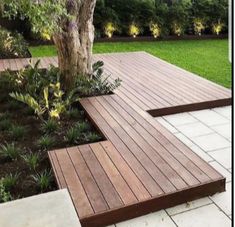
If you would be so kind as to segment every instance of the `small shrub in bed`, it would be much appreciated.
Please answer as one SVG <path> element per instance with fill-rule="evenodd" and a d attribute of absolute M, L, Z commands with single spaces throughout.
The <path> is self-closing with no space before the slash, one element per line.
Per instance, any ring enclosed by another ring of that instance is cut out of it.
<path fill-rule="evenodd" d="M 50 170 L 44 170 L 43 172 L 39 173 L 37 173 L 33 175 L 32 176 L 33 181 L 40 190 L 41 192 L 45 192 L 47 190 L 51 187 L 52 179 L 53 179 L 52 175 L 52 171 Z"/>
<path fill-rule="evenodd" d="M 8 119 L 4 119 L 0 120 L 0 131 L 6 131 L 10 129 L 12 124 L 10 120 Z"/>
<path fill-rule="evenodd" d="M 15 58 L 22 58 L 31 57 L 30 52 L 29 54 L 28 46 L 22 35 L 18 33 L 13 33 L 1 27 L 0 28 L 0 59 Z"/>
<path fill-rule="evenodd" d="M 23 138 L 26 134 L 27 131 L 25 127 L 18 125 L 14 125 L 10 128 L 9 133 L 14 140 L 19 140 Z"/>
<path fill-rule="evenodd" d="M 12 197 L 9 191 L 7 191 L 3 184 L 2 180 L 0 180 L 0 203 L 5 202 L 11 201 L 12 199 Z"/>
<path fill-rule="evenodd" d="M 90 142 L 96 142 L 102 139 L 102 137 L 98 134 L 94 132 L 89 132 L 85 134 L 85 141 Z"/>
<path fill-rule="evenodd" d="M 48 120 L 43 122 L 41 126 L 41 129 L 44 133 L 49 134 L 53 133 L 58 130 L 59 126 L 58 122 L 54 119 L 50 119 Z"/>
<path fill-rule="evenodd" d="M 51 148 L 54 144 L 55 142 L 54 138 L 49 135 L 43 135 L 45 136 L 41 136 L 38 140 L 37 143 L 39 147 L 43 150 L 47 150 Z"/>
<path fill-rule="evenodd" d="M 78 144 L 82 137 L 82 134 L 77 127 L 72 127 L 68 129 L 65 135 L 64 139 L 67 143 L 72 144 Z"/>
<path fill-rule="evenodd" d="M 16 185 L 20 175 L 19 173 L 14 174 L 10 173 L 11 174 L 8 174 L 1 179 L 2 184 L 7 191 L 9 191 L 13 189 Z"/>
<path fill-rule="evenodd" d="M 34 170 L 34 172 L 39 165 L 40 159 L 40 154 L 38 153 L 34 153 L 30 152 L 30 153 L 23 155 L 22 156 L 23 159 L 27 165 L 30 169 L 30 170 Z"/>
<path fill-rule="evenodd" d="M 18 147 L 15 147 L 17 146 L 13 143 L 9 144 L 9 143 L 4 144 L 6 145 L 1 145 L 0 148 L 0 158 L 2 155 L 2 157 L 12 160 L 16 160 L 20 155 L 20 151 Z"/>

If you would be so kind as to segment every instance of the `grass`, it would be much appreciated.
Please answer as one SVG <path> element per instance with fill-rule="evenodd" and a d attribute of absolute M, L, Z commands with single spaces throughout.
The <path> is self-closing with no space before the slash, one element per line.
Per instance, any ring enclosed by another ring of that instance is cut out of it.
<path fill-rule="evenodd" d="M 93 52 L 96 53 L 127 52 L 136 51 L 145 51 L 151 54 L 169 62 L 194 73 L 228 88 L 232 87 L 231 86 L 231 65 L 228 60 L 228 40 L 188 40 L 184 41 L 183 40 L 179 41 L 170 41 L 148 42 L 127 42 L 105 43 L 95 43 Z M 56 50 L 54 46 L 39 46 L 37 47 L 31 47 L 30 50 L 33 56 L 33 57 L 52 56 L 56 56 Z"/>

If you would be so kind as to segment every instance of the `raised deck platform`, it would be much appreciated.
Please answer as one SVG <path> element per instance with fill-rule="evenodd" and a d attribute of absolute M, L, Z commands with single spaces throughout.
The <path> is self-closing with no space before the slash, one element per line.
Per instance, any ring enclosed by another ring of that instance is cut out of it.
<path fill-rule="evenodd" d="M 103 226 L 121 221 L 212 194 L 225 191 L 225 178 L 197 155 L 170 132 L 155 120 L 152 116 L 157 116 L 193 110 L 222 106 L 231 104 L 231 91 L 227 89 L 143 52 L 129 53 L 103 54 L 94 56 L 94 60 L 103 60 L 105 64 L 105 72 L 111 74 L 110 81 L 118 77 L 122 79 L 122 84 L 113 95 L 102 96 L 82 99 L 81 104 L 91 119 L 107 140 L 102 142 L 57 150 L 48 152 L 58 184 L 60 188 L 68 188 L 78 215 L 83 226 Z M 24 58 L 20 63 L 16 60 L 0 62 L 0 71 L 8 66 L 13 70 L 17 70 L 26 64 L 28 60 Z M 57 58 L 43 58 L 41 64 L 42 68 L 48 67 L 50 64 L 57 65 Z"/>
<path fill-rule="evenodd" d="M 123 99 L 136 104 L 143 109 L 147 111 L 154 117 L 176 113 L 230 105 L 231 103 L 231 90 L 227 89 L 223 87 L 178 67 L 144 52 L 134 52 L 130 53 L 94 54 L 94 61 L 103 60 L 105 64 L 105 72 L 111 75 L 110 80 L 113 80 L 119 77 L 123 81 L 121 87 L 114 92 Z M 27 65 L 30 61 L 35 62 L 40 58 L 33 58 L 31 59 L 12 59 L 0 60 L 0 72 L 9 69 L 15 71 L 20 69 Z M 45 57 L 41 59 L 40 68 L 46 68 L 50 65 L 58 66 L 58 62 L 57 57 Z"/>

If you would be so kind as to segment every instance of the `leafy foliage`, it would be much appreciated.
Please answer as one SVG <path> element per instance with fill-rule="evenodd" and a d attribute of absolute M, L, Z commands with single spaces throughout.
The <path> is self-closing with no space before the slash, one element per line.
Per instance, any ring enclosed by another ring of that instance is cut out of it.
<path fill-rule="evenodd" d="M 25 162 L 29 167 L 30 169 L 35 171 L 39 164 L 40 160 L 40 154 L 38 153 L 31 153 L 30 151 L 30 153 L 23 155 L 22 156 L 22 157 Z"/>
<path fill-rule="evenodd" d="M 79 143 L 80 138 L 81 140 L 82 135 L 81 131 L 78 131 L 80 130 L 76 127 L 72 127 L 68 129 L 64 138 L 66 142 L 68 142 L 70 144 L 75 144 Z"/>
<path fill-rule="evenodd" d="M 1 27 L 0 28 L 0 59 L 13 58 L 17 58 L 30 57 L 30 55 L 28 49 L 28 45 L 21 34 L 17 33 L 12 33 Z"/>
<path fill-rule="evenodd" d="M 0 131 L 5 131 L 9 130 L 12 124 L 10 120 L 11 119 L 4 119 L 0 120 Z"/>
<path fill-rule="evenodd" d="M 121 85 L 121 81 L 119 78 L 112 81 L 111 83 L 111 79 L 110 76 L 105 76 L 104 74 L 103 67 L 104 63 L 101 61 L 99 61 L 93 64 L 93 73 L 90 79 L 84 76 L 81 76 L 77 77 L 76 84 L 77 91 L 78 91 L 80 96 L 89 96 L 100 95 L 109 94 L 111 93 L 117 88 Z"/>
<path fill-rule="evenodd" d="M 47 150 L 52 147 L 55 142 L 53 137 L 52 137 L 48 135 L 43 135 L 45 136 L 40 137 L 37 142 L 38 146 L 43 150 Z"/>
<path fill-rule="evenodd" d="M 46 33 L 49 36 L 54 32 L 59 30 L 59 20 L 62 18 L 68 18 L 69 16 L 67 13 L 65 5 L 67 1 L 61 0 L 56 1 L 52 0 L 39 0 L 41 1 L 35 0 L 2 0 L 0 5 L 3 9 L 4 15 L 9 18 L 14 18 L 18 16 L 22 19 L 26 18 L 31 22 L 33 32 L 41 34 L 45 36 Z"/>
<path fill-rule="evenodd" d="M 17 183 L 18 180 L 20 175 L 19 173 L 13 174 L 11 173 L 5 176 L 0 180 L 5 189 L 5 190 L 9 191 L 13 188 L 14 188 Z"/>
<path fill-rule="evenodd" d="M 22 139 L 25 135 L 27 130 L 26 129 L 25 127 L 18 125 L 12 125 L 12 126 L 9 132 L 13 139 L 16 140 Z"/>
<path fill-rule="evenodd" d="M 107 0 L 97 0 L 96 11 L 95 9 L 94 20 L 96 30 L 102 32 L 102 28 L 104 24 L 104 17 L 106 22 L 114 23 L 119 29 L 119 33 L 124 34 L 128 34 L 129 26 L 132 22 L 138 23 L 139 27 L 143 28 L 142 32 L 145 35 L 149 35 L 151 31 L 150 31 L 148 26 L 151 21 L 159 25 L 161 29 L 161 36 L 168 35 L 170 31 L 179 35 L 179 28 L 182 35 L 185 30 L 185 32 L 190 34 L 193 27 L 193 20 L 196 18 L 200 18 L 205 21 L 207 27 L 212 28 L 212 24 L 216 24 L 218 20 L 225 24 L 224 29 L 227 27 L 228 15 L 228 0 L 179 0 L 175 1 L 171 0 L 129 0 L 127 5 L 125 0 L 117 0 L 113 1 Z"/>
<path fill-rule="evenodd" d="M 55 132 L 57 129 L 58 131 L 59 126 L 58 122 L 53 119 L 48 119 L 48 120 L 43 122 L 41 128 L 44 133 L 49 134 Z"/>
<path fill-rule="evenodd" d="M 61 114 L 65 112 L 71 105 L 72 103 L 76 102 L 80 99 L 76 94 L 76 89 L 69 91 L 67 94 L 62 90 L 60 80 L 60 75 L 57 68 L 51 66 L 49 70 L 45 71 L 39 69 L 40 61 L 36 61 L 35 65 L 31 64 L 27 67 L 18 73 L 16 82 L 18 86 L 18 91 L 11 92 L 10 95 L 13 98 L 27 105 L 34 110 L 35 114 L 42 120 L 50 118 L 54 118 L 59 119 Z"/>
<path fill-rule="evenodd" d="M 14 143 L 9 144 L 9 143 L 4 144 L 6 145 L 1 145 L 0 150 L 0 156 L 7 158 L 11 159 L 9 160 L 14 160 L 18 158 L 20 155 L 20 150 L 16 147 Z"/>
<path fill-rule="evenodd" d="M 12 200 L 12 197 L 9 191 L 5 190 L 7 189 L 5 188 L 3 183 L 1 179 L 0 181 L 0 203 L 3 202 L 7 202 Z"/>
<path fill-rule="evenodd" d="M 32 174 L 32 178 L 37 187 L 39 188 L 41 192 L 43 192 L 50 188 L 52 182 L 52 178 L 53 179 L 51 170 L 44 170 L 43 172 L 34 174 L 33 176 Z"/>

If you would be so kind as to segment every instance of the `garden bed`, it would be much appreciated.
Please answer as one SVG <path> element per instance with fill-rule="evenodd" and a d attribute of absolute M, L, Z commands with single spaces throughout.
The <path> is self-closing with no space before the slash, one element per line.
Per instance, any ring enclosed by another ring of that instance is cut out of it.
<path fill-rule="evenodd" d="M 86 117 L 83 110 L 77 101 L 60 117 L 59 122 L 51 119 L 43 121 L 39 119 L 32 109 L 23 103 L 19 102 L 8 95 L 15 89 L 12 85 L 11 79 L 7 76 L 8 74 L 3 73 L 0 76 L 0 162 L 0 203 L 41 193 L 58 189 L 54 177 L 51 170 L 51 166 L 48 160 L 47 151 L 60 148 L 95 142 L 103 140 L 103 136 L 93 127 L 91 123 Z"/>

